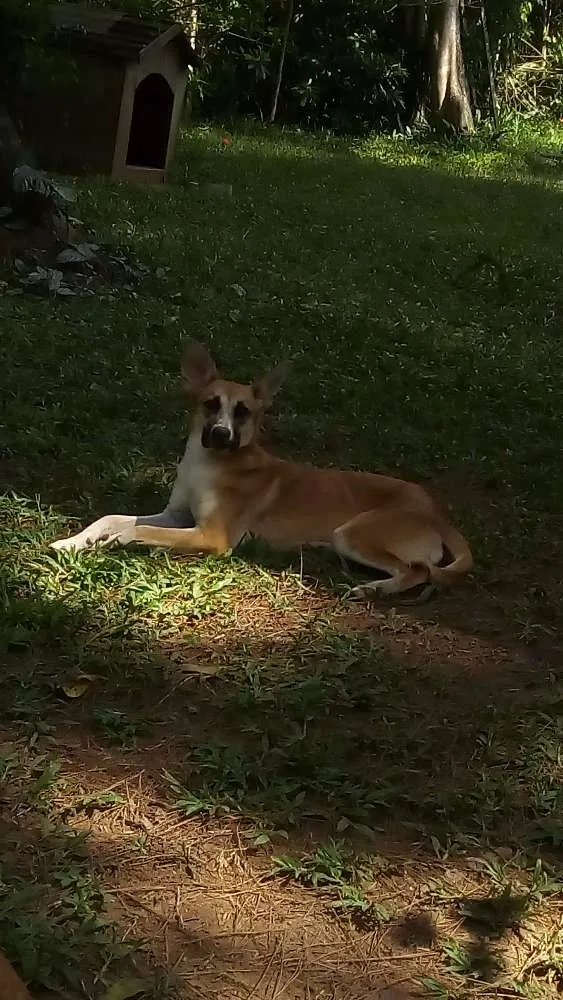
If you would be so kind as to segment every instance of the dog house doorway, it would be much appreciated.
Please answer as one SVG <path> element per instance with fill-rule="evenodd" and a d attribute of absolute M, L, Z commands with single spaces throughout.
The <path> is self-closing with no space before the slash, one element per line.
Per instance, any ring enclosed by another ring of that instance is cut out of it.
<path fill-rule="evenodd" d="M 167 80 L 160 73 L 151 73 L 138 84 L 135 93 L 132 113 L 126 164 L 130 166 L 159 170 L 165 170 L 166 164 L 174 100 L 174 94 Z"/>

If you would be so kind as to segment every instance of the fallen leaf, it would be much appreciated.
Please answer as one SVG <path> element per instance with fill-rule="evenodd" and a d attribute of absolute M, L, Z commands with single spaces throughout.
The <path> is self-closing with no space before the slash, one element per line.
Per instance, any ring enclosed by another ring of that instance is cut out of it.
<path fill-rule="evenodd" d="M 69 683 L 61 686 L 61 689 L 67 697 L 73 699 L 81 697 L 89 688 L 91 683 L 99 679 L 97 675 L 81 673 Z"/>

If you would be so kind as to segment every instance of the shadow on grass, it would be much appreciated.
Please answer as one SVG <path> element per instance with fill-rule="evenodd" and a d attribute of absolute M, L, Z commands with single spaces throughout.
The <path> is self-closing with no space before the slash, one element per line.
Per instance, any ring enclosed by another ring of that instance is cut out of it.
<path fill-rule="evenodd" d="M 342 818 L 364 825 L 397 822 L 425 837 L 492 837 L 500 841 L 515 834 L 530 844 L 559 800 L 552 767 L 558 739 L 557 720 L 549 711 L 561 693 L 556 675 L 543 676 L 507 659 L 482 677 L 455 650 L 464 637 L 452 635 L 451 648 L 442 655 L 425 655 L 429 640 L 421 631 L 423 649 L 388 641 L 394 616 L 381 612 L 373 629 L 367 616 L 328 612 L 321 602 L 253 612 L 240 628 L 216 609 L 185 622 L 185 632 L 151 628 L 151 615 L 146 621 L 121 613 L 108 620 L 106 604 L 99 597 L 78 609 L 65 601 L 29 593 L 31 581 L 4 574 L 3 669 L 2 702 L 5 719 L 91 725 L 101 741 L 146 743 L 145 729 L 153 741 L 163 732 L 169 749 L 177 742 L 179 758 L 186 757 L 185 781 L 203 796 L 201 812 L 222 811 L 223 806 L 279 824 L 293 812 L 334 830 Z M 249 603 L 244 594 L 237 601 L 242 609 Z"/>
<path fill-rule="evenodd" d="M 236 854 L 238 860 L 222 889 L 225 900 L 245 877 L 269 899 L 263 878 L 271 869 L 270 851 L 281 851 L 293 858 L 314 857 L 319 845 L 343 842 L 375 859 L 392 855 L 383 874 L 399 859 L 398 920 L 413 907 L 401 889 L 406 865 L 466 866 L 466 859 L 503 847 L 495 894 L 514 877 L 530 882 L 529 858 L 541 851 L 542 894 L 557 891 L 546 887 L 560 835 L 557 768 L 558 722 L 552 707 L 560 692 L 554 681 L 500 671 L 492 683 L 475 684 L 475 676 L 459 667 L 455 658 L 422 662 L 390 651 L 382 637 L 307 614 L 285 620 L 281 611 L 258 629 L 218 626 L 213 614 L 192 625 L 191 634 L 162 638 L 122 622 L 113 632 L 101 626 L 101 606 L 77 608 L 29 592 L 29 580 L 4 567 L 3 665 L 0 686 L 4 722 L 3 765 L 5 819 L 16 842 L 31 818 L 36 838 L 31 867 L 17 849 L 5 902 L 4 946 L 32 981 L 44 986 L 60 980 L 64 966 L 79 976 L 82 963 L 120 963 L 124 951 L 97 921 L 103 901 L 96 883 L 112 888 L 111 872 L 130 865 L 146 871 L 147 893 L 124 932 L 159 935 L 174 911 L 159 904 L 162 877 L 151 855 L 176 849 L 172 879 L 194 879 L 186 837 L 196 854 L 208 837 L 219 837 L 222 858 Z M 237 931 L 223 950 L 225 933 L 197 908 L 202 893 L 209 907 L 206 858 L 202 857 L 188 907 L 179 913 L 174 949 L 165 934 L 152 958 L 171 968 L 186 968 L 198 953 L 201 996 L 209 986 L 209 961 L 218 962 L 217 985 L 235 961 L 249 990 L 272 958 L 267 974 L 310 988 L 332 980 L 350 999 L 390 981 L 383 958 L 366 960 L 362 983 L 342 958 L 343 967 L 298 957 L 299 917 L 290 946 L 284 934 L 245 962 Z M 39 877 L 52 836 L 72 836 L 67 828 L 88 815 L 94 831 L 91 840 L 79 845 L 87 868 L 72 860 L 72 842 Z M 486 933 L 471 931 L 478 944 L 452 944 L 457 973 L 485 977 Z M 354 908 L 334 936 L 324 926 L 318 948 L 345 947 L 346 934 L 353 934 Z M 122 786 L 142 772 L 149 786 L 141 807 L 132 805 Z M 41 942 L 33 952 L 30 901 L 42 919 Z M 124 826 L 98 822 L 106 810 L 129 810 Z M 53 951 L 46 929 L 54 910 L 61 915 Z M 24 890 L 28 881 L 42 881 L 39 904 Z M 327 892 L 340 884 L 330 869 L 319 884 Z M 409 977 L 416 976 L 421 960 L 415 949 L 407 964 Z M 380 906 L 376 898 L 359 894 L 359 908 Z M 250 938 L 265 925 L 265 915 L 241 935 Z M 199 921 L 192 941 L 182 928 L 191 919 Z M 184 839 L 170 841 L 166 831 L 181 825 Z M 12 902 L 23 891 L 21 923 Z M 528 904 L 504 923 L 517 926 Z M 139 919 L 143 907 L 152 912 L 152 924 Z M 74 927 L 77 947 L 67 947 L 67 935 Z M 297 913 L 304 914 L 309 904 L 301 894 Z M 110 844 L 114 862 L 103 860 Z M 375 876 L 375 892 L 385 892 Z M 117 912 L 122 926 L 126 907 Z"/>
<path fill-rule="evenodd" d="M 373 953 L 364 955 L 361 939 L 344 920 L 325 914 L 324 934 L 315 929 L 315 920 L 327 907 L 322 901 L 316 907 L 304 893 L 262 881 L 247 869 L 225 873 L 217 882 L 200 883 L 200 874 L 177 864 L 183 850 L 193 852 L 190 835 L 165 847 L 166 862 L 157 873 L 147 869 L 147 858 L 124 843 L 98 836 L 85 836 L 70 827 L 54 823 L 39 830 L 36 815 L 29 821 L 30 810 L 39 803 L 24 799 L 19 806 L 23 816 L 17 824 L 3 824 L 3 889 L 0 910 L 0 944 L 39 1000 L 49 1000 L 52 995 L 70 1000 L 81 997 L 138 996 L 146 1000 L 210 1000 L 217 997 L 242 1000 L 250 996 L 271 997 L 278 989 L 295 999 L 312 996 L 354 1000 L 374 996 L 410 1000 L 410 981 L 428 950 L 403 962 L 400 976 L 390 951 L 380 958 L 373 952 L 374 932 L 369 934 Z M 223 833 L 224 858 L 236 851 L 235 838 Z M 205 841 L 207 830 L 195 827 L 196 840 Z M 241 916 L 249 897 L 253 906 Z M 275 908 L 283 920 L 271 919 Z"/>

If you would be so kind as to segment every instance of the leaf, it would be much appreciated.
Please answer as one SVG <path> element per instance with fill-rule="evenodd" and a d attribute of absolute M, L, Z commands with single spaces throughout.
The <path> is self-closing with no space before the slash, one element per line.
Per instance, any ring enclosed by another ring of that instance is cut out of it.
<path fill-rule="evenodd" d="M 95 259 L 99 247 L 95 244 L 83 243 L 67 247 L 58 254 L 56 259 L 58 263 L 80 263 Z"/>
<path fill-rule="evenodd" d="M 30 271 L 22 280 L 25 284 L 36 284 L 47 281 L 49 276 L 49 271 L 43 268 L 38 266 L 34 271 Z"/>
<path fill-rule="evenodd" d="M 438 838 L 432 835 L 430 839 L 431 839 L 432 846 L 436 855 L 439 860 L 443 859 L 443 849 Z"/>
<path fill-rule="evenodd" d="M 57 269 L 50 269 L 48 279 L 48 287 L 50 292 L 57 292 L 61 285 L 63 277 L 63 272 Z"/>
<path fill-rule="evenodd" d="M 260 846 L 265 845 L 270 843 L 270 836 L 266 832 L 262 832 L 255 837 L 253 841 L 253 846 Z"/>
<path fill-rule="evenodd" d="M 50 182 L 53 192 L 55 193 L 63 200 L 70 203 L 76 201 L 76 193 L 73 188 L 67 185 L 60 184 L 57 182 L 52 181 Z"/>
<path fill-rule="evenodd" d="M 129 1000 L 134 997 L 138 996 L 147 991 L 147 983 L 138 978 L 131 977 L 118 980 L 111 984 L 104 995 L 103 1000 Z"/>
<path fill-rule="evenodd" d="M 75 699 L 80 697 L 89 689 L 89 682 L 79 682 L 72 685 L 63 685 L 62 690 L 68 698 Z"/>
<path fill-rule="evenodd" d="M 53 191 L 52 185 L 45 173 L 27 165 L 23 164 L 15 168 L 12 177 L 12 185 L 15 193 L 23 193 L 32 192 L 48 197 Z"/>
<path fill-rule="evenodd" d="M 363 824 L 359 823 L 354 823 L 354 831 L 364 836 L 371 841 L 375 841 L 377 838 L 376 832 L 373 828 Z M 378 828 L 378 832 L 381 832 L 381 828 Z"/>
<path fill-rule="evenodd" d="M 52 760 L 47 763 L 39 777 L 33 782 L 31 787 L 34 794 L 38 793 L 45 790 L 51 786 L 60 770 L 61 765 L 58 760 Z"/>
<path fill-rule="evenodd" d="M 425 988 L 429 992 L 440 998 L 444 998 L 444 1000 L 450 996 L 449 990 L 445 985 L 430 977 L 422 977 L 419 981 Z"/>
<path fill-rule="evenodd" d="M 87 674 L 79 674 L 72 682 L 66 685 L 62 685 L 61 689 L 68 698 L 75 699 L 81 697 L 89 688 L 92 682 L 99 679 L 97 675 Z"/>

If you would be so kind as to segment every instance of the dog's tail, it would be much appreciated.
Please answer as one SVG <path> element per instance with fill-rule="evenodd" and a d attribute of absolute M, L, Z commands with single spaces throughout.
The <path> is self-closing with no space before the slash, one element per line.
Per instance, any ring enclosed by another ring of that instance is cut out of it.
<path fill-rule="evenodd" d="M 428 566 L 429 574 L 431 581 L 442 586 L 451 586 L 456 583 L 471 570 L 474 564 L 472 553 L 467 542 L 461 533 L 452 525 L 444 520 L 439 528 L 443 543 L 452 555 L 453 561 L 448 565 L 442 567 L 434 565 Z"/>

